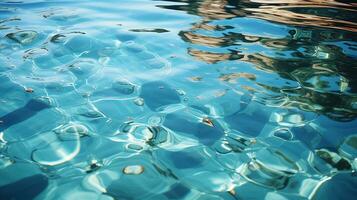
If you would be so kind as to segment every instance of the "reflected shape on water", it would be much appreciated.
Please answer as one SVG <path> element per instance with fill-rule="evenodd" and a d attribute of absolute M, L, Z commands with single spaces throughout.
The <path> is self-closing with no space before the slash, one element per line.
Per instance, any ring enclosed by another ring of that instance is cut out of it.
<path fill-rule="evenodd" d="M 163 5 L 159 7 L 175 10 L 182 10 L 199 16 L 204 19 L 193 25 L 189 30 L 181 31 L 179 35 L 189 46 L 186 51 L 194 57 L 211 64 L 235 60 L 252 63 L 255 69 L 277 74 L 284 80 L 295 81 L 299 84 L 299 88 L 292 88 L 287 84 L 280 84 L 276 81 L 263 82 L 261 77 L 235 71 L 222 74 L 219 79 L 238 86 L 237 79 L 244 77 L 254 81 L 257 86 L 241 86 L 245 89 L 259 87 L 258 91 L 254 89 L 258 97 L 261 90 L 269 90 L 274 93 L 286 96 L 288 100 L 283 106 L 294 107 L 320 113 L 337 120 L 351 120 L 357 116 L 357 110 L 351 106 L 350 102 L 355 100 L 356 82 L 356 68 L 351 66 L 350 63 L 355 63 L 356 47 L 349 55 L 346 50 L 350 47 L 331 42 L 343 41 L 345 45 L 356 46 L 355 42 L 357 26 L 354 19 L 353 3 L 348 2 L 326 1 L 328 2 L 314 1 L 305 2 L 297 1 L 266 1 L 262 0 L 252 1 L 229 1 L 225 0 L 187 1 L 177 0 L 173 2 L 185 2 L 185 5 Z M 258 28 L 267 31 L 262 33 L 250 25 L 259 22 Z M 275 26 L 273 22 L 283 23 L 289 25 L 280 27 Z M 253 20 L 252 18 L 264 19 L 271 22 Z M 334 18 L 327 17 L 332 15 Z"/>
<path fill-rule="evenodd" d="M 246 78 L 250 80 L 256 80 L 256 76 L 254 74 L 244 73 L 230 73 L 228 74 L 223 74 L 218 78 L 222 81 L 225 81 L 231 83 L 236 83 L 236 79 L 242 78 Z"/>
<path fill-rule="evenodd" d="M 0 131 L 3 131 L 12 126 L 16 124 L 26 120 L 34 116 L 39 112 L 45 109 L 51 108 L 50 107 L 50 105 L 45 102 L 44 103 L 42 99 L 31 99 L 24 107 L 20 108 L 9 113 L 1 117 L 0 116 L 0 121 L 4 122 L 0 124 Z"/>
<path fill-rule="evenodd" d="M 339 93 L 344 92 L 349 88 L 348 84 L 349 86 L 348 80 L 344 77 L 327 68 L 318 69 L 317 65 L 316 67 L 317 69 L 312 68 L 294 71 L 292 72 L 292 76 L 294 76 L 304 88 L 310 89 L 314 91 L 320 92 L 324 92 Z"/>
<path fill-rule="evenodd" d="M 162 33 L 169 32 L 168 30 L 160 28 L 154 28 L 152 29 L 132 29 L 129 31 L 136 32 L 149 32 Z"/>
<path fill-rule="evenodd" d="M 45 175 L 39 174 L 36 175 L 30 176 L 22 179 L 13 183 L 3 186 L 0 187 L 0 195 L 1 199 L 30 199 L 34 198 L 38 195 L 45 190 L 49 183 L 48 179 Z"/>
<path fill-rule="evenodd" d="M 330 165 L 338 170 L 351 170 L 351 165 L 348 160 L 345 159 L 338 155 L 338 154 L 325 149 L 320 149 L 316 151 L 317 156 L 318 156 Z"/>

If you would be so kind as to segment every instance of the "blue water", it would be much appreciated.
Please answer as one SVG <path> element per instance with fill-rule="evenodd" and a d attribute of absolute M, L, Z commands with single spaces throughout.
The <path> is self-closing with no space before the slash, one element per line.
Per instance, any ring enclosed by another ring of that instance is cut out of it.
<path fill-rule="evenodd" d="M 61 199 L 65 200 L 90 199 L 110 200 L 119 199 L 150 199 L 241 200 L 264 199 L 268 200 L 353 199 L 357 196 L 357 21 L 356 3 L 352 1 L 242 0 L 116 0 L 91 1 L 87 0 L 44 0 L 6 1 L 0 0 L 0 199 Z"/>

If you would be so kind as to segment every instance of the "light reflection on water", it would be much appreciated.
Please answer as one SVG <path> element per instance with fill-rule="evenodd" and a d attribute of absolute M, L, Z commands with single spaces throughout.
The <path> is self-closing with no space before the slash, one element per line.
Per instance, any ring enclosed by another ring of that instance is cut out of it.
<path fill-rule="evenodd" d="M 350 199 L 356 194 L 357 116 L 356 16 L 355 3 L 347 1 L 243 0 L 177 0 L 155 1 L 144 0 L 122 1 L 39 1 L 0 1 L 0 103 L 0 177 L 0 199 L 240 199 Z"/>

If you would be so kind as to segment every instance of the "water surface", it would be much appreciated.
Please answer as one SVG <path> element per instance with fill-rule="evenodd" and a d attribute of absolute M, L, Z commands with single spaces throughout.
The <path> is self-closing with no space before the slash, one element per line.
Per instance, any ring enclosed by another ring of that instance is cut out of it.
<path fill-rule="evenodd" d="M 25 1 L 0 1 L 0 199 L 164 199 L 273 199 L 353 199 L 357 194 L 357 64 L 357 23 L 356 4 L 352 1 L 238 0 L 112 0 L 98 1 L 82 0 L 74 1 L 29 0 Z"/>

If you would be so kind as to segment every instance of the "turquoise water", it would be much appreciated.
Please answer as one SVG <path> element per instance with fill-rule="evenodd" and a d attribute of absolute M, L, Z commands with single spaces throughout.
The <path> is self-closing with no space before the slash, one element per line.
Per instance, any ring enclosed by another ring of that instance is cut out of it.
<path fill-rule="evenodd" d="M 149 0 L 57 1 L 53 0 L 1 1 L 0 7 L 0 199 L 74 199 L 126 200 L 133 199 L 245 200 L 260 199 L 272 200 L 341 199 L 354 199 L 357 194 L 357 24 L 356 3 L 347 1 L 245 0 L 171 0 L 161 1 Z"/>

